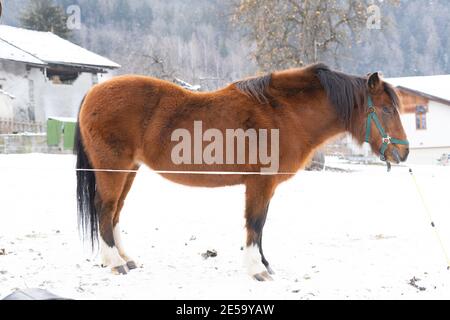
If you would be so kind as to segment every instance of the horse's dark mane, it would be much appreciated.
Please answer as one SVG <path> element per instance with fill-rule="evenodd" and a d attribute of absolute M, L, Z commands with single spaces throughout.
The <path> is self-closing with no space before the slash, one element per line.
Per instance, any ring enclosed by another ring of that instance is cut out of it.
<path fill-rule="evenodd" d="M 348 129 L 351 125 L 354 111 L 363 108 L 367 105 L 368 97 L 367 78 L 347 74 L 332 70 L 326 64 L 317 63 L 300 70 L 305 77 L 312 76 L 316 77 L 325 91 L 330 102 L 336 110 L 338 116 Z M 269 103 L 270 99 L 267 90 L 271 83 L 272 75 L 268 74 L 263 76 L 246 79 L 234 83 L 237 88 L 245 94 L 255 99 L 262 104 Z M 384 90 L 391 100 L 394 106 L 398 107 L 400 103 L 399 98 L 393 87 L 384 81 Z M 311 87 L 314 87 L 315 78 L 310 80 Z"/>
<path fill-rule="evenodd" d="M 325 90 L 331 103 L 335 108 L 339 117 L 348 129 L 352 123 L 352 115 L 356 109 L 366 108 L 369 94 L 367 87 L 367 78 L 347 74 L 331 70 L 329 67 L 323 64 L 317 64 L 312 66 L 321 84 Z M 389 97 L 394 106 L 398 108 L 400 104 L 399 98 L 395 90 L 390 84 L 383 82 L 383 88 L 385 92 Z"/>
<path fill-rule="evenodd" d="M 326 93 L 331 103 L 335 108 L 338 116 L 344 124 L 348 127 L 350 126 L 353 113 L 356 109 L 366 105 L 368 99 L 367 80 L 366 78 L 350 75 L 344 73 L 331 70 L 329 67 L 323 64 L 317 64 L 313 66 L 314 71 Z"/>
<path fill-rule="evenodd" d="M 268 103 L 269 99 L 268 99 L 266 91 L 270 84 L 272 76 L 271 73 L 263 76 L 251 78 L 239 81 L 234 83 L 237 88 L 242 92 L 255 99 L 261 104 Z"/>

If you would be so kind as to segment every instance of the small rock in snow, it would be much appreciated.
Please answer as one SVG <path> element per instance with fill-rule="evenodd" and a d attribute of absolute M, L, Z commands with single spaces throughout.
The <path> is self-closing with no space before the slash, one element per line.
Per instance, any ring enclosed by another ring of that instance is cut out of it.
<path fill-rule="evenodd" d="M 207 250 L 206 252 L 201 254 L 201 255 L 205 260 L 211 257 L 212 258 L 217 257 L 217 251 L 215 250 Z"/>

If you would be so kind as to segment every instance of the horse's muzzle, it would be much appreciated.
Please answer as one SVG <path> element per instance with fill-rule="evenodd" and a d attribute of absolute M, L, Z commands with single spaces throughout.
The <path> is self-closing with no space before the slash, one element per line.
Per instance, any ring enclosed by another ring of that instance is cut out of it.
<path fill-rule="evenodd" d="M 393 148 L 392 149 L 392 156 L 394 159 L 396 163 L 404 162 L 407 160 L 409 153 L 409 148 L 402 148 L 402 154 L 400 154 L 399 148 L 395 147 Z"/>
<path fill-rule="evenodd" d="M 409 155 L 410 149 L 409 151 L 409 147 L 404 149 L 404 154 L 402 158 L 401 159 L 402 162 L 405 162 L 407 159 Z"/>

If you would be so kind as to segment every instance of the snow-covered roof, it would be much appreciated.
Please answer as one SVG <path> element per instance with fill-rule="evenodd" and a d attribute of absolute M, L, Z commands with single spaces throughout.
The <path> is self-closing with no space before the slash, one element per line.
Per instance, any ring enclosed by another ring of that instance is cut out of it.
<path fill-rule="evenodd" d="M 13 27 L 4 25 L 0 25 L 0 41 L 0 59 L 15 58 L 8 60 L 22 61 L 22 62 L 38 64 L 37 61 L 41 64 L 54 64 L 87 67 L 116 69 L 121 66 L 106 58 L 94 53 L 60 37 L 50 32 L 43 32 Z"/>
<path fill-rule="evenodd" d="M 29 54 L 0 39 L 0 59 L 24 62 L 31 64 L 40 65 L 45 65 L 45 63 L 30 54 Z"/>
<path fill-rule="evenodd" d="M 180 79 L 176 78 L 173 81 L 173 82 L 186 89 L 192 91 L 200 91 L 201 87 L 200 85 L 193 85 L 186 82 Z"/>
<path fill-rule="evenodd" d="M 413 77 L 391 78 L 385 80 L 397 87 L 401 87 L 423 93 L 427 95 L 445 100 L 450 101 L 450 75 L 438 75 L 434 76 L 423 76 Z"/>

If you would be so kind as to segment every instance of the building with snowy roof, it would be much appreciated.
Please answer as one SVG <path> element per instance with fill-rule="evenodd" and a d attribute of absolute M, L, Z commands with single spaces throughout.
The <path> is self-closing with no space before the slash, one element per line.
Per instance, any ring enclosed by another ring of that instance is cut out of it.
<path fill-rule="evenodd" d="M 395 78 L 389 78 L 386 81 L 396 86 L 403 104 L 401 112 L 403 125 L 410 142 L 410 157 L 408 162 L 420 164 L 436 164 L 438 159 L 442 159 L 445 154 L 448 160 L 450 153 L 450 75 L 439 75 L 435 76 L 426 76 Z"/>
<path fill-rule="evenodd" d="M 12 105 L 14 98 L 15 97 L 1 89 L 0 90 L 0 119 L 12 119 L 14 114 L 13 109 L 13 105 Z"/>
<path fill-rule="evenodd" d="M 99 82 L 100 76 L 120 67 L 117 63 L 83 48 L 71 42 L 61 38 L 50 32 L 41 32 L 8 26 L 0 24 L 0 88 L 4 93 L 2 99 L 4 105 L 12 105 L 14 111 L 13 117 L 18 121 L 26 120 L 31 121 L 44 122 L 51 117 L 76 117 L 81 100 L 91 86 Z"/>

